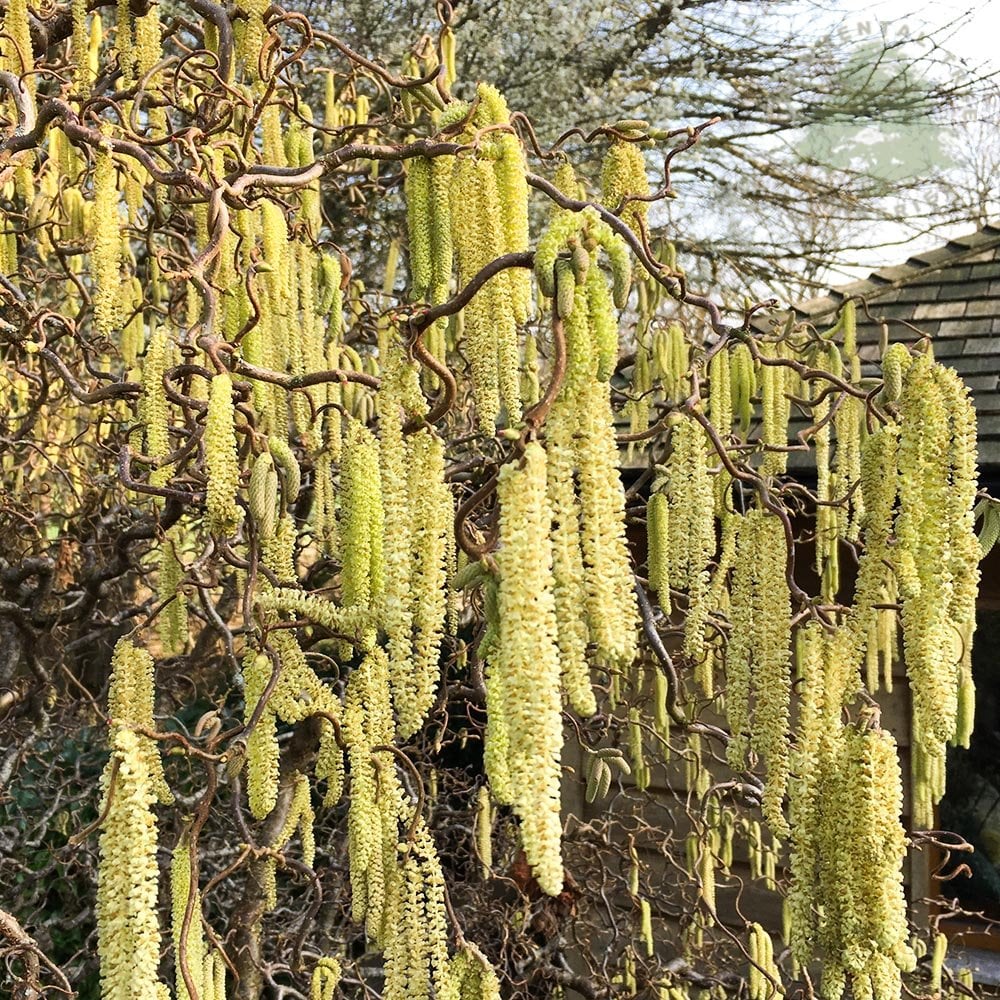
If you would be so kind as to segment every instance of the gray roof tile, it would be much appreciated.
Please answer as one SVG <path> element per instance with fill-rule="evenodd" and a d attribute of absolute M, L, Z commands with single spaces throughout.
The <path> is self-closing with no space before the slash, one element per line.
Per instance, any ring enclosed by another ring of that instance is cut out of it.
<path fill-rule="evenodd" d="M 953 302 L 924 302 L 916 306 L 912 313 L 911 319 L 915 322 L 928 319 L 946 319 L 963 317 L 965 310 L 965 301 L 955 301 Z"/>

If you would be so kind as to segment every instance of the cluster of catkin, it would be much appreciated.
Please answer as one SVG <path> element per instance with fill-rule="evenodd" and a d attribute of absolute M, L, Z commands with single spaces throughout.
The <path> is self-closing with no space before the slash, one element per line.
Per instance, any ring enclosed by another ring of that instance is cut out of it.
<path fill-rule="evenodd" d="M 457 270 L 457 288 L 464 288 L 483 268 L 504 255 L 528 250 L 528 192 L 524 151 L 510 124 L 510 114 L 503 96 L 492 86 L 480 83 L 473 107 L 454 101 L 437 120 L 438 130 L 455 132 L 455 140 L 471 147 L 455 155 L 413 158 L 409 162 L 406 186 L 412 296 L 438 304 L 446 299 L 451 291 L 453 265 Z M 522 406 L 519 371 L 518 327 L 531 315 L 532 302 L 529 273 L 524 268 L 503 270 L 491 278 L 463 311 L 463 333 L 480 429 L 492 434 L 502 408 L 511 424 L 520 419 Z"/>
<path fill-rule="evenodd" d="M 913 969 L 916 961 L 910 946 L 901 868 L 907 846 L 901 822 L 902 788 L 896 745 L 891 735 L 878 727 L 876 715 L 861 710 L 857 722 L 844 722 L 844 709 L 856 689 L 857 662 L 852 657 L 848 632 L 826 633 L 817 624 L 809 624 L 799 637 L 802 699 L 790 794 L 792 888 L 788 901 L 792 950 L 796 960 L 804 965 L 818 955 L 823 959 L 823 995 L 839 1000 L 849 979 L 853 995 L 889 1000 L 900 996 L 900 974 Z"/>

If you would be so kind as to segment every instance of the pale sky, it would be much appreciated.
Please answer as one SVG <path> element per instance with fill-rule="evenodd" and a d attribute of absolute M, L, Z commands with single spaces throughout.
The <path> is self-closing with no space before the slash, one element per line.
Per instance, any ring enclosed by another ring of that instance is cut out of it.
<path fill-rule="evenodd" d="M 855 25 L 867 23 L 873 27 L 875 20 L 896 25 L 912 23 L 910 34 L 918 34 L 928 29 L 954 25 L 941 36 L 940 44 L 973 69 L 978 68 L 983 72 L 1000 72 L 1000 0 L 924 0 L 916 3 L 905 0 L 840 0 L 838 7 L 841 11 L 845 8 L 857 12 L 851 16 Z M 863 267 L 850 269 L 856 277 L 865 277 L 872 270 L 880 266 L 901 263 L 911 254 L 941 245 L 943 240 L 972 232 L 972 226 L 965 224 L 945 228 L 936 235 L 921 238 L 895 248 L 883 248 L 873 252 Z M 830 276 L 833 285 L 843 283 L 844 278 Z M 890 235 L 898 238 L 903 235 L 901 231 Z M 997 177 L 997 189 L 1000 194 L 1000 177 Z"/>

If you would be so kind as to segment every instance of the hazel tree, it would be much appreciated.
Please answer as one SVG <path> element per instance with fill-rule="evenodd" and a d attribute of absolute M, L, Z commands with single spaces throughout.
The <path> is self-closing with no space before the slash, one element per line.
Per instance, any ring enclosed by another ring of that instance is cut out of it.
<path fill-rule="evenodd" d="M 5 959 L 26 987 L 117 999 L 381 996 L 389 1000 L 557 996 L 764 997 L 800 990 L 892 1000 L 906 988 L 941 987 L 943 949 L 918 969 L 926 945 L 907 917 L 901 764 L 875 698 L 902 641 L 913 701 L 912 839 L 955 846 L 932 829 L 947 743 L 967 745 L 974 717 L 971 652 L 977 582 L 975 415 L 965 387 L 924 342 L 887 348 L 876 379 L 863 378 L 851 302 L 831 330 L 755 327 L 756 302 L 735 322 L 692 283 L 655 222 L 655 206 L 673 195 L 672 172 L 715 122 L 672 127 L 625 117 L 576 135 L 604 164 L 590 177 L 487 82 L 455 98 L 457 37 L 445 8 L 434 41 L 399 74 L 296 11 L 259 4 L 30 9 L 17 0 L 5 10 L 0 78 L 8 121 L 2 144 L 2 583 L 4 754 Z M 362 283 L 329 204 L 378 216 L 375 199 L 402 202 L 404 229 L 366 248 L 379 283 Z M 786 913 L 786 948 L 746 909 L 738 854 Z M 788 471 L 790 453 L 815 462 L 815 489 Z M 323 108 L 303 100 L 311 72 L 325 73 Z M 840 582 L 845 558 L 858 560 L 857 583 Z M 685 327 L 674 318 L 680 305 L 704 318 Z"/>

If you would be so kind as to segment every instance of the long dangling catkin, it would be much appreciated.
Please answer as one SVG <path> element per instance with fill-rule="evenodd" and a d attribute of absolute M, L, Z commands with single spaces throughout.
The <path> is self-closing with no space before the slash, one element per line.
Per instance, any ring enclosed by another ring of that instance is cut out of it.
<path fill-rule="evenodd" d="M 832 480 L 831 489 L 837 504 L 835 509 L 838 536 L 852 542 L 857 540 L 856 529 L 860 513 L 861 494 L 854 489 L 860 477 L 861 433 L 865 415 L 864 401 L 851 394 L 844 394 L 834 418 L 834 429 L 837 441 L 836 454 L 836 468 Z M 850 378 L 853 384 L 860 380 L 860 361 L 856 354 L 846 359 L 850 367 Z"/>
<path fill-rule="evenodd" d="M 708 468 L 707 439 L 699 424 L 693 419 L 685 417 L 672 425 L 671 454 L 668 462 L 669 508 L 670 585 L 689 591 L 689 603 L 685 626 L 685 651 L 696 663 L 704 657 L 704 629 L 709 609 L 707 601 L 709 576 L 708 564 L 715 550 L 714 502 L 712 481 Z"/>
<path fill-rule="evenodd" d="M 340 534 L 343 545 L 344 560 L 341 576 L 342 602 L 345 606 L 365 605 L 372 607 L 384 590 L 384 570 L 383 547 L 384 523 L 379 466 L 378 443 L 370 431 L 357 421 L 350 420 L 345 438 L 341 472 L 341 517 Z"/>
<path fill-rule="evenodd" d="M 400 898 L 398 904 L 397 925 L 386 949 L 385 1000 L 409 1000 L 416 997 L 446 997 L 450 986 L 447 947 L 447 924 L 444 880 L 437 852 L 424 820 L 420 817 L 407 844 L 399 846 L 402 853 Z"/>
<path fill-rule="evenodd" d="M 630 196 L 649 196 L 650 189 L 645 169 L 645 161 L 638 143 L 614 139 L 605 157 L 602 169 L 602 201 L 613 213 L 621 209 L 620 218 L 638 234 L 644 228 L 649 207 L 648 202 L 639 200 L 629 201 L 622 207 L 622 203 Z"/>
<path fill-rule="evenodd" d="M 227 371 L 213 376 L 210 389 L 204 439 L 207 483 L 206 510 L 209 529 L 213 534 L 228 536 L 234 532 L 243 519 L 243 511 L 236 501 L 240 484 L 240 474 L 235 426 L 235 410 L 232 397 L 233 389 L 231 377 Z"/>
<path fill-rule="evenodd" d="M 545 424 L 553 457 L 549 491 L 553 501 L 556 529 L 553 536 L 557 578 L 568 582 L 563 592 L 570 598 L 569 582 L 573 574 L 583 582 L 587 625 L 598 658 L 610 666 L 630 664 L 634 658 L 637 614 L 629 552 L 625 539 L 624 494 L 618 469 L 619 460 L 608 384 L 599 380 L 600 351 L 590 313 L 590 297 L 586 284 L 575 286 L 573 310 L 563 323 L 567 352 L 565 381 Z M 567 238 L 558 216 L 548 230 L 560 241 Z M 570 650 L 580 641 L 567 633 L 563 646 Z M 536 257 L 536 273 L 541 283 L 544 272 Z M 578 530 L 580 542 L 577 556 L 573 537 Z M 577 630 L 572 617 L 566 619 L 568 629 Z M 578 512 L 576 522 L 569 512 L 576 506 Z M 570 652 L 571 662 L 578 663 L 578 654 Z M 568 599 L 562 606 L 572 614 Z M 576 464 L 576 483 L 571 473 Z"/>
<path fill-rule="evenodd" d="M 650 587 L 656 594 L 661 607 L 668 616 L 671 612 L 670 585 L 670 510 L 667 495 L 660 490 L 651 494 L 647 504 L 647 553 L 648 579 Z"/>
<path fill-rule="evenodd" d="M 723 442 L 727 441 L 732 431 L 733 417 L 732 383 L 730 369 L 730 355 L 728 349 L 716 350 L 709 363 L 708 413 L 713 426 L 719 434 Z M 726 497 L 731 481 L 731 475 L 723 468 L 714 478 L 715 508 L 717 516 L 725 522 L 728 510 Z"/>
<path fill-rule="evenodd" d="M 730 360 L 731 394 L 731 403 L 734 415 L 737 420 L 740 435 L 747 435 L 753 415 L 753 405 L 752 398 L 757 390 L 757 384 L 754 360 L 749 348 L 745 343 L 737 342 L 732 350 Z"/>
<path fill-rule="evenodd" d="M 247 739 L 247 784 L 248 802 L 251 813 L 256 819 L 264 819 L 276 805 L 279 777 L 279 747 L 277 741 L 276 717 L 272 705 L 268 703 Z M 258 703 L 270 680 L 272 672 L 272 662 L 266 654 L 249 652 L 244 660 L 243 671 L 245 702 L 244 724 L 249 725 Z"/>
<path fill-rule="evenodd" d="M 916 359 L 906 375 L 900 404 L 901 420 L 898 456 L 899 466 L 899 508 L 896 520 L 897 565 L 903 608 L 903 628 L 906 663 L 913 687 L 915 723 L 926 736 L 942 746 L 953 735 L 957 706 L 957 692 L 949 615 L 953 584 L 950 575 L 949 549 L 947 456 L 949 444 L 948 416 L 931 361 L 924 357 Z"/>
<path fill-rule="evenodd" d="M 444 480 L 444 444 L 438 436 L 426 428 L 404 438 L 403 424 L 426 409 L 415 368 L 394 355 L 385 368 L 378 398 L 381 432 L 380 453 L 385 532 L 384 537 L 385 587 L 380 606 L 381 625 L 387 635 L 391 666 L 393 701 L 396 708 L 400 735 L 405 739 L 417 731 L 434 700 L 440 671 L 440 648 L 447 611 L 447 552 L 453 517 L 452 495 Z"/>
<path fill-rule="evenodd" d="M 140 399 L 140 416 L 145 425 L 146 447 L 147 454 L 158 462 L 170 452 L 168 413 L 168 404 L 163 380 L 171 361 L 171 344 L 163 327 L 159 327 L 152 333 L 142 367 L 142 395 Z M 150 484 L 156 486 L 163 486 L 171 479 L 172 467 L 166 464 L 159 464 L 150 473 Z"/>
<path fill-rule="evenodd" d="M 191 1000 L 192 995 L 189 991 L 183 972 L 181 953 L 183 940 L 183 964 L 187 969 L 198 997 L 204 996 L 205 987 L 204 974 L 204 961 L 206 952 L 201 925 L 201 897 L 197 885 L 193 889 L 194 902 L 187 933 L 183 933 L 185 915 L 191 890 L 191 860 L 190 847 L 186 841 L 180 841 L 173 851 L 170 870 L 171 906 L 171 926 L 175 960 L 176 1000 Z"/>
<path fill-rule="evenodd" d="M 516 320 L 509 273 L 505 270 L 491 279 L 463 310 L 465 335 L 480 429 L 492 433 L 502 403 L 507 409 L 511 421 L 517 420 L 521 413 Z M 452 176 L 451 198 L 453 239 L 460 285 L 465 287 L 484 266 L 503 254 L 502 210 L 493 161 L 464 155 L 459 158 Z"/>
<path fill-rule="evenodd" d="M 756 509 L 747 513 L 740 524 L 733 580 L 730 617 L 732 625 L 726 657 L 727 683 L 726 705 L 732 737 L 728 752 L 730 765 L 737 770 L 745 769 L 747 748 L 753 748 L 767 763 L 767 775 L 762 806 L 764 814 L 776 835 L 783 835 L 787 828 L 781 810 L 788 774 L 788 732 L 790 688 L 790 598 L 785 573 L 787 555 L 783 526 L 775 516 Z M 757 696 L 751 725 L 749 708 L 751 691 Z"/>
<path fill-rule="evenodd" d="M 102 814 L 96 909 L 102 999 L 107 1000 L 160 1000 L 157 973 L 161 938 L 157 912 L 157 822 L 152 807 L 157 795 L 149 769 L 149 756 L 140 742 L 142 738 L 131 729 L 123 726 L 114 731 L 111 740 L 112 754 L 101 780 Z"/>
<path fill-rule="evenodd" d="M 352 916 L 357 921 L 365 921 L 369 937 L 383 946 L 395 935 L 401 878 L 396 856 L 400 822 L 404 811 L 402 792 L 391 755 L 384 751 L 374 751 L 372 747 L 391 744 L 395 737 L 389 683 L 389 667 L 384 652 L 375 647 L 352 675 L 348 685 L 342 728 L 350 759 L 351 789 L 348 819 L 348 838 L 352 892 Z"/>
<path fill-rule="evenodd" d="M 399 734 L 405 738 L 417 731 L 435 700 L 441 670 L 440 655 L 448 606 L 447 578 L 448 540 L 452 530 L 454 511 L 452 495 L 445 481 L 444 443 L 437 434 L 426 428 L 411 436 L 408 442 L 408 491 L 410 498 L 413 543 L 410 596 L 413 610 L 413 670 L 404 678 L 397 674 L 393 697 L 410 706 L 407 713 L 399 713 Z"/>
<path fill-rule="evenodd" d="M 154 712 L 154 660 L 147 651 L 134 645 L 127 637 L 116 643 L 111 662 L 111 678 L 108 697 L 108 712 L 114 732 L 122 728 L 155 730 Z M 137 745 L 144 759 L 144 766 L 158 800 L 164 804 L 173 803 L 173 797 L 167 785 L 156 744 L 151 737 L 139 734 Z"/>
<path fill-rule="evenodd" d="M 600 658 L 610 665 L 627 666 L 635 657 L 637 615 L 633 576 L 625 529 L 624 493 L 618 468 L 619 460 L 607 385 L 593 381 L 580 398 L 581 411 L 577 414 L 580 430 L 577 440 L 578 479 L 580 496 L 582 549 L 585 561 L 592 569 L 586 578 L 588 615 L 592 638 Z"/>
<path fill-rule="evenodd" d="M 844 974 L 851 979 L 856 994 L 871 987 L 870 994 L 878 1000 L 891 1000 L 898 995 L 898 971 L 912 971 L 915 961 L 909 945 L 901 867 L 905 856 L 905 836 L 899 818 L 902 802 L 901 780 L 895 744 L 890 735 L 880 730 L 863 730 L 851 726 L 841 727 L 833 743 L 829 786 L 824 791 L 824 806 L 828 813 L 822 818 L 820 850 L 828 860 L 821 874 L 825 876 L 822 892 L 823 917 L 818 928 L 817 945 L 837 983 Z"/>
<path fill-rule="evenodd" d="M 784 472 L 787 465 L 787 452 L 778 450 L 787 447 L 789 409 L 786 394 L 786 374 L 788 370 L 784 366 L 762 362 L 760 369 L 760 379 L 763 421 L 761 441 L 766 450 L 760 467 L 763 475 L 776 475 Z M 761 357 L 769 361 L 776 361 L 779 357 L 778 345 L 772 342 L 762 342 L 759 346 Z"/>
<path fill-rule="evenodd" d="M 515 796 L 510 767 L 510 735 L 508 722 L 505 713 L 505 705 L 501 674 L 488 665 L 486 676 L 486 695 L 487 723 L 484 744 L 484 768 L 489 779 L 490 788 L 496 801 L 502 805 L 513 805 Z M 479 652 L 482 659 L 488 659 L 482 647 L 489 635 L 488 630 Z M 498 638 L 493 636 L 495 643 Z"/>
<path fill-rule="evenodd" d="M 550 537 L 551 513 L 546 500 L 546 455 L 540 444 L 533 442 L 526 446 L 523 467 L 505 466 L 498 482 L 502 545 L 496 556 L 500 574 L 499 607 L 499 648 L 494 665 L 499 682 L 510 743 L 509 766 L 525 854 L 543 891 L 554 896 L 562 890 L 563 874 L 560 846 L 560 756 L 562 741 L 559 656 Z"/>
<path fill-rule="evenodd" d="M 3 30 L 6 36 L 3 41 L 3 60 L 4 68 L 23 81 L 28 93 L 34 96 L 37 78 L 32 72 L 34 65 L 34 59 L 30 28 L 29 10 L 26 0 L 12 0 L 7 6 L 3 21 Z"/>
<path fill-rule="evenodd" d="M 164 654 L 175 655 L 183 652 L 187 643 L 188 627 L 187 600 L 180 588 L 185 568 L 178 555 L 182 537 L 179 532 L 172 529 L 166 535 L 161 546 L 157 596 L 160 601 L 169 601 L 160 613 L 159 632 Z"/>
<path fill-rule="evenodd" d="M 90 69 L 89 48 L 90 41 L 87 20 L 87 5 L 86 0 L 71 0 L 71 9 L 73 25 L 71 48 L 74 84 L 78 93 L 82 97 L 88 97 L 93 80 L 93 76 Z"/>
<path fill-rule="evenodd" d="M 447 300 L 450 292 L 454 251 L 452 229 L 451 182 L 455 159 L 452 155 L 434 157 L 431 163 L 430 196 L 431 228 L 431 243 L 430 256 L 432 282 L 430 292 L 432 304 L 440 304 Z"/>
<path fill-rule="evenodd" d="M 94 186 L 94 197 L 92 213 L 92 231 L 91 268 L 93 279 L 93 304 L 95 328 L 98 334 L 108 336 L 118 324 L 121 246 L 120 226 L 115 165 L 110 150 L 102 146 L 95 153 Z"/>
<path fill-rule="evenodd" d="M 494 149 L 494 165 L 502 219 L 501 252 L 507 254 L 527 251 L 529 243 L 528 204 L 528 190 L 524 152 L 518 137 L 511 131 L 498 131 L 491 133 Z M 510 125 L 510 114 L 505 99 L 495 87 L 481 83 L 476 90 L 479 103 L 476 125 Z M 530 275 L 526 268 L 517 268 L 507 275 L 514 318 L 518 324 L 526 322 L 532 311 Z"/>
<path fill-rule="evenodd" d="M 552 517 L 551 540 L 553 559 L 554 593 L 558 626 L 558 640 L 563 688 L 570 703 L 581 715 L 592 715 L 597 709 L 587 660 L 588 628 L 586 613 L 586 576 L 581 545 L 580 507 L 574 483 L 572 430 L 565 421 L 554 421 L 548 425 L 547 496 Z"/>
<path fill-rule="evenodd" d="M 960 637 L 962 649 L 959 677 L 959 723 L 952 738 L 956 745 L 967 747 L 972 725 L 971 714 L 974 708 L 974 692 L 972 688 L 972 648 L 980 574 L 979 567 L 980 550 L 975 531 L 975 505 L 978 485 L 977 458 L 978 435 L 976 413 L 967 388 L 952 368 L 937 365 L 935 374 L 949 418 L 950 438 L 947 462 L 949 467 L 949 483 L 947 515 L 949 530 L 950 575 L 953 582 L 949 616 Z"/>
<path fill-rule="evenodd" d="M 135 55 L 136 73 L 140 79 L 150 72 L 162 58 L 161 39 L 161 27 L 159 11 L 159 5 L 151 5 L 147 13 L 135 19 Z"/>
<path fill-rule="evenodd" d="M 434 278 L 432 267 L 432 212 L 431 193 L 432 161 L 426 157 L 416 157 L 408 161 L 404 190 L 406 195 L 411 293 L 415 300 L 424 299 L 428 294 Z"/>
<path fill-rule="evenodd" d="M 869 638 L 877 613 L 873 605 L 881 602 L 887 592 L 895 587 L 892 567 L 893 555 L 891 542 L 892 520 L 898 489 L 897 455 L 899 427 L 887 424 L 868 437 L 862 449 L 860 487 L 866 512 L 863 537 L 864 549 L 860 559 L 853 606 L 848 619 L 848 628 L 851 634 L 853 655 L 858 658 Z"/>

